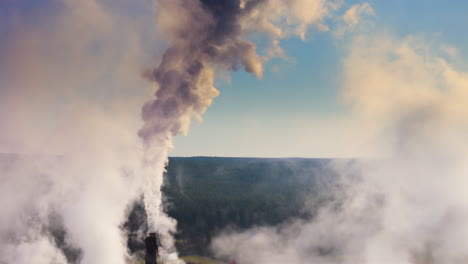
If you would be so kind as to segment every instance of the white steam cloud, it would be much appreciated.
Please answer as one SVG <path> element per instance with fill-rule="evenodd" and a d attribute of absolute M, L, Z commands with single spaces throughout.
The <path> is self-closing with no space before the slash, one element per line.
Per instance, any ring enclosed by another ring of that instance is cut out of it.
<path fill-rule="evenodd" d="M 143 35 L 146 40 L 151 40 L 153 13 L 147 9 L 154 7 L 151 3 L 143 1 L 133 1 L 131 6 L 139 14 L 138 18 L 121 14 L 120 10 L 128 10 L 129 5 L 124 1 L 100 2 L 91 0 L 77 1 L 64 0 L 44 3 L 34 9 L 21 10 L 22 1 L 2 1 L 1 6 L 12 15 L 1 17 L 0 24 L 2 35 L 0 47 L 0 192 L 0 263 L 127 263 L 128 253 L 124 234 L 120 227 L 126 216 L 127 207 L 132 200 L 139 198 L 140 191 L 141 144 L 136 132 L 141 124 L 138 117 L 140 107 L 149 93 L 143 89 L 137 90 L 135 86 L 145 87 L 145 82 L 140 76 L 144 54 Z"/>
<path fill-rule="evenodd" d="M 354 37 L 343 63 L 343 96 L 353 107 L 358 120 L 369 126 L 369 145 L 380 155 L 378 159 L 355 161 L 348 163 L 338 162 L 330 169 L 341 176 L 334 186 L 324 186 L 323 190 L 330 196 L 329 203 L 322 207 L 316 217 L 309 221 L 299 221 L 276 228 L 259 228 L 241 233 L 223 234 L 214 240 L 213 249 L 221 256 L 234 257 L 242 263 L 339 263 L 392 264 L 468 263 L 468 199 L 466 188 L 468 181 L 467 151 L 468 143 L 466 135 L 468 116 L 465 106 L 468 101 L 468 73 L 457 69 L 443 54 L 447 45 L 430 45 L 422 38 L 411 36 L 404 39 L 379 34 Z"/>

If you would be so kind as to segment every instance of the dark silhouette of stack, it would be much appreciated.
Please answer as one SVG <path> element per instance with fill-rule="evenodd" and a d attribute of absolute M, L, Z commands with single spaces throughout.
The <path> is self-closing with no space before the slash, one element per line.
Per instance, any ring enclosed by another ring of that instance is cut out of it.
<path fill-rule="evenodd" d="M 145 262 L 147 264 L 156 264 L 157 262 L 156 263 L 158 252 L 158 242 L 156 237 L 156 233 L 150 233 L 148 237 L 145 238 L 145 245 L 146 249 Z"/>

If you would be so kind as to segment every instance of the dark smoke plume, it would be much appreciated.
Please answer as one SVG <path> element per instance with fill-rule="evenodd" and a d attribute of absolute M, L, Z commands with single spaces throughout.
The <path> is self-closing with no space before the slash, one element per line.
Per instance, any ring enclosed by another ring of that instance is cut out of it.
<path fill-rule="evenodd" d="M 171 147 L 171 141 L 173 136 L 186 133 L 192 118 L 200 118 L 212 101 L 219 93 L 213 85 L 215 67 L 224 70 L 233 70 L 242 66 L 248 71 L 261 78 L 262 66 L 254 44 L 241 38 L 241 31 L 239 20 L 248 9 L 241 9 L 239 1 L 159 1 L 158 10 L 160 23 L 169 39 L 169 47 L 165 52 L 159 66 L 146 74 L 146 77 L 158 84 L 159 88 L 155 93 L 156 99 L 145 104 L 142 110 L 142 117 L 145 123 L 139 134 L 147 147 L 146 151 L 145 162 L 149 167 L 153 166 L 159 175 L 156 179 L 151 175 L 147 176 L 148 183 L 145 192 L 145 204 L 149 219 L 150 229 L 166 234 L 174 229 L 172 221 L 162 216 L 160 187 L 162 179 L 161 175 L 163 166 L 167 159 L 167 153 Z M 167 234 L 163 242 L 167 250 L 173 248 L 173 241 Z M 171 16 L 178 13 L 182 21 L 175 20 Z"/>
<path fill-rule="evenodd" d="M 263 61 L 269 58 L 260 56 L 254 43 L 246 39 L 246 35 L 252 33 L 264 34 L 271 42 L 271 46 L 266 53 L 272 55 L 281 53 L 278 44 L 279 39 L 295 34 L 303 36 L 308 24 L 319 22 L 325 13 L 324 1 L 306 0 L 283 1 L 282 0 L 161 0 L 157 4 L 157 23 L 167 38 L 168 46 L 158 66 L 145 72 L 145 77 L 156 84 L 155 99 L 146 103 L 142 109 L 143 128 L 138 132 L 145 145 L 145 161 L 146 169 L 144 197 L 150 231 L 156 231 L 162 234 L 164 248 L 163 255 L 169 256 L 174 244 L 170 233 L 175 231 L 175 223 L 162 212 L 160 187 L 162 183 L 162 175 L 169 151 L 172 147 L 172 137 L 181 134 L 186 134 L 192 119 L 201 120 L 201 116 L 219 93 L 213 85 L 216 71 L 231 71 L 241 68 L 261 79 L 263 72 Z M 301 7 L 313 7 L 304 12 Z"/>
<path fill-rule="evenodd" d="M 240 0 L 218 1 L 204 0 L 200 1 L 184 1 L 182 14 L 188 24 L 177 24 L 180 22 L 167 21 L 163 18 L 161 22 L 169 24 L 165 31 L 170 40 L 169 47 L 164 54 L 160 65 L 146 75 L 151 81 L 155 81 L 160 87 L 155 94 L 156 99 L 145 104 L 143 108 L 142 115 L 145 124 L 139 134 L 149 146 L 153 141 L 164 141 L 168 135 L 174 136 L 181 133 L 186 133 L 191 116 L 200 116 L 210 104 L 212 99 L 218 95 L 218 91 L 213 87 L 213 74 L 216 66 L 224 70 L 235 70 L 241 66 L 258 77 L 262 76 L 262 66 L 260 58 L 256 51 L 255 44 L 241 38 L 242 34 L 240 20 L 251 8 L 240 8 Z M 159 9 L 182 8 L 173 1 L 160 1 Z M 251 4 L 258 4 L 264 1 L 256 1 Z"/>

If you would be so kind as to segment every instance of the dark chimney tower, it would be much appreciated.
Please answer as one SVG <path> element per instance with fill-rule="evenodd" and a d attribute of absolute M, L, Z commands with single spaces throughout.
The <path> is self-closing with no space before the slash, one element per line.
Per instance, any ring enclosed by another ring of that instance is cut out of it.
<path fill-rule="evenodd" d="M 145 238 L 145 245 L 146 249 L 145 262 L 147 264 L 156 264 L 157 257 L 158 251 L 158 245 L 157 240 L 156 233 L 150 233 L 148 237 Z"/>

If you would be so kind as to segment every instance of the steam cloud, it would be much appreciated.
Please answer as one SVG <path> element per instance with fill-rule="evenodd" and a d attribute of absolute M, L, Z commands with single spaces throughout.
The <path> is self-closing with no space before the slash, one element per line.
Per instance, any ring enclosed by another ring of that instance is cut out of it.
<path fill-rule="evenodd" d="M 129 263 L 124 231 L 120 227 L 125 218 L 128 204 L 140 195 L 141 142 L 136 133 L 141 123 L 138 118 L 141 105 L 150 94 L 143 89 L 135 91 L 134 86 L 148 87 L 139 75 L 148 51 L 144 43 L 153 39 L 153 15 L 145 1 L 132 1 L 131 9 L 126 1 L 98 2 L 91 0 L 78 1 L 45 1 L 33 8 L 24 8 L 24 1 L 0 1 L 0 123 L 0 263 L 36 263 L 40 264 L 63 263 Z M 120 10 L 133 10 L 139 14 L 138 18 L 121 14 Z"/>
<path fill-rule="evenodd" d="M 467 111 L 463 108 L 467 101 L 467 73 L 456 68 L 453 56 L 457 50 L 437 42 L 429 42 L 421 37 L 409 36 L 403 39 L 387 35 L 369 33 L 355 36 L 349 45 L 348 54 L 343 61 L 343 97 L 354 109 L 355 119 L 368 127 L 369 145 L 380 155 L 377 159 L 335 163 L 330 170 L 342 176 L 333 186 L 323 186 L 323 190 L 329 198 L 329 202 L 319 209 L 317 216 L 309 221 L 300 221 L 273 228 L 258 228 L 239 233 L 225 233 L 214 240 L 213 249 L 221 256 L 229 256 L 243 263 L 394 263 L 411 264 L 448 263 L 468 263 L 468 199 L 466 195 L 467 173 Z"/>

